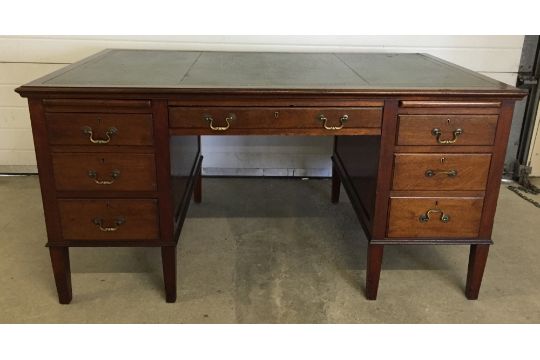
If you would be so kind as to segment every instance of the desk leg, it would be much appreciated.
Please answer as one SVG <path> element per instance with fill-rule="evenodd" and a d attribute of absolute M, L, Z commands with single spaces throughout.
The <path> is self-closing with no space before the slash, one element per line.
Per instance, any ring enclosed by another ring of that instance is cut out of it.
<path fill-rule="evenodd" d="M 479 292 L 485 267 L 487 260 L 490 245 L 471 245 L 470 250 L 468 269 L 467 277 L 466 288 L 465 292 L 467 299 L 472 300 L 478 299 Z"/>
<path fill-rule="evenodd" d="M 176 259 L 176 246 L 167 246 L 161 248 L 164 281 L 166 296 L 166 301 L 173 304 L 176 300 L 177 294 L 176 284 L 177 280 L 176 278 L 177 274 Z"/>
<path fill-rule="evenodd" d="M 69 247 L 49 247 L 50 254 L 53 270 L 59 301 L 62 304 L 69 304 L 72 299 L 72 291 L 71 276 L 69 254 Z"/>
<path fill-rule="evenodd" d="M 332 167 L 332 185 L 331 202 L 334 203 L 338 203 L 339 201 L 341 184 L 341 180 L 339 176 L 338 171 L 335 166 L 334 164 Z"/>
<path fill-rule="evenodd" d="M 369 300 L 376 300 L 377 296 L 379 282 L 383 256 L 384 245 L 374 245 L 370 244 L 368 247 L 367 263 L 366 274 L 366 298 Z"/>
<path fill-rule="evenodd" d="M 194 192 L 194 202 L 197 203 L 201 203 L 202 199 L 202 170 L 200 167 L 199 169 L 195 179 Z"/>

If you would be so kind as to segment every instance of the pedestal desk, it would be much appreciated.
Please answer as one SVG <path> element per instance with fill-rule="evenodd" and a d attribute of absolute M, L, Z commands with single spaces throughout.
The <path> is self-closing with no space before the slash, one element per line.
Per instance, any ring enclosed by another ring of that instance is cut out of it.
<path fill-rule="evenodd" d="M 523 91 L 426 54 L 197 52 L 149 50 L 106 50 L 18 88 L 16 92 L 28 98 L 51 261 L 60 303 L 69 303 L 72 298 L 69 247 L 118 246 L 161 247 L 166 302 L 176 301 L 176 246 L 190 201 L 201 202 L 201 135 L 310 135 L 334 137 L 331 202 L 338 202 L 342 183 L 369 241 L 367 251 L 366 298 L 376 300 L 384 245 L 454 244 L 471 246 L 465 294 L 468 299 L 477 299 L 488 254 L 505 153 L 515 101 L 526 95 Z"/>

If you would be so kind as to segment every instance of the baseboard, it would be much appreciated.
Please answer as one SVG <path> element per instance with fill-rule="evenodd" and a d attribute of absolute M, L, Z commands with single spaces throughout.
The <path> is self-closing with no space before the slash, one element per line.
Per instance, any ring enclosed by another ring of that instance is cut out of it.
<path fill-rule="evenodd" d="M 223 177 L 221 176 L 242 177 L 327 177 L 331 176 L 331 169 L 321 168 L 296 169 L 292 168 L 289 169 L 285 168 L 227 168 L 207 167 L 203 167 L 202 172 L 203 176 L 216 176 Z"/>
<path fill-rule="evenodd" d="M 38 173 L 36 165 L 0 165 L 0 174 L 36 174 Z"/>

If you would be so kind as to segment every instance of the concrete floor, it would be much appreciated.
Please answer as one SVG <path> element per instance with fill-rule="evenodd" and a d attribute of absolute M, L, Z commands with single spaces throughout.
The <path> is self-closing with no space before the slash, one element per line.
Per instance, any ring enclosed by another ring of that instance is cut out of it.
<path fill-rule="evenodd" d="M 337 206 L 329 203 L 330 180 L 268 179 L 205 179 L 202 205 L 191 205 L 181 237 L 178 255 L 178 301 L 174 304 L 165 303 L 162 285 L 160 254 L 157 248 L 75 248 L 71 250 L 74 298 L 71 305 L 58 305 L 48 253 L 37 176 L 24 177 L 0 177 L 0 323 L 540 323 L 540 317 L 540 210 L 502 188 L 493 236 L 496 244 L 492 247 L 479 300 L 467 301 L 463 295 L 468 255 L 467 246 L 387 246 L 385 254 L 378 301 L 366 301 L 364 296 L 366 240 L 345 195 Z"/>

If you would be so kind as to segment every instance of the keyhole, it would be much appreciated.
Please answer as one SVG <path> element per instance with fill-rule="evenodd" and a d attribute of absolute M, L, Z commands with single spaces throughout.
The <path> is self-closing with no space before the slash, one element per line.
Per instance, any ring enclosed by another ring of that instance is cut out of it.
<path fill-rule="evenodd" d="M 448 118 L 447 121 L 448 126 L 450 126 L 450 122 L 451 122 L 450 118 Z"/>
<path fill-rule="evenodd" d="M 98 125 L 101 125 L 102 121 L 102 120 L 99 116 L 97 119 Z"/>
<path fill-rule="evenodd" d="M 101 163 L 104 164 L 105 160 L 104 158 L 101 158 Z"/>
<path fill-rule="evenodd" d="M 435 201 L 435 207 L 438 207 L 438 201 Z"/>
<path fill-rule="evenodd" d="M 274 113 L 274 118 L 276 118 L 276 120 L 279 116 L 279 112 L 277 111 L 275 112 Z"/>
<path fill-rule="evenodd" d="M 444 157 L 443 156 L 440 160 L 441 165 L 442 164 L 446 162 L 446 158 Z"/>

